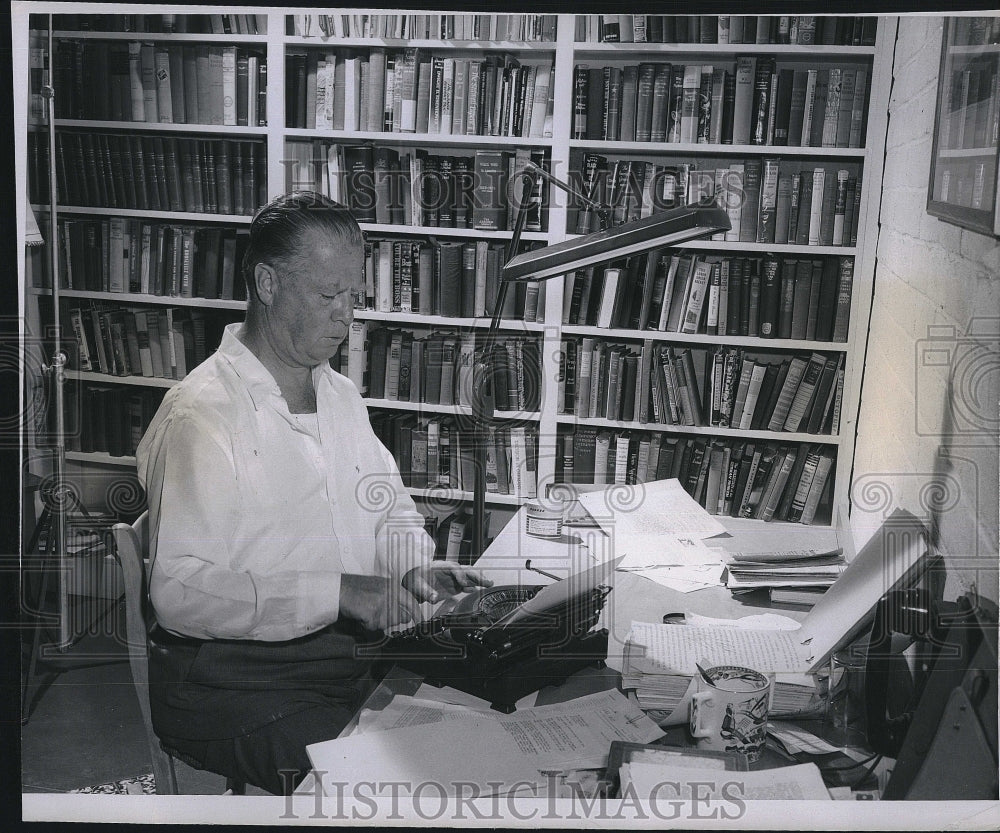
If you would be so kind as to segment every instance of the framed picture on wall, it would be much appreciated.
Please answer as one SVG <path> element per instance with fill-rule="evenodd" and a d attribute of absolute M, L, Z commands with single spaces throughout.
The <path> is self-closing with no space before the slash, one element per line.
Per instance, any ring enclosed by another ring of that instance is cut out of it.
<path fill-rule="evenodd" d="M 1000 16 L 979 17 L 960 16 L 944 18 L 927 207 L 928 213 L 971 230 L 1000 236 L 1000 215 L 998 209 L 998 151 L 1000 132 Z"/>

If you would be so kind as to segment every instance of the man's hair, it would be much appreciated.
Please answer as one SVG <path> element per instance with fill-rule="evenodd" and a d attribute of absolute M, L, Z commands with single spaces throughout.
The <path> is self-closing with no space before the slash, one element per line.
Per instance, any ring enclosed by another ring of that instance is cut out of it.
<path fill-rule="evenodd" d="M 310 191 L 298 191 L 275 198 L 256 213 L 250 226 L 249 243 L 242 265 L 248 300 L 256 300 L 255 268 L 258 263 L 287 263 L 300 256 L 309 256 L 301 250 L 306 231 L 315 231 L 339 238 L 347 244 L 363 245 L 364 237 L 362 230 L 348 208 L 319 193 Z"/>

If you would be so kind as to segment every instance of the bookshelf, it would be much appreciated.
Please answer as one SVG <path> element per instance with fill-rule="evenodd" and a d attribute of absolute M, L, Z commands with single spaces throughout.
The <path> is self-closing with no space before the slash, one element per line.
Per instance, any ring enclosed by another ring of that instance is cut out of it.
<path fill-rule="evenodd" d="M 785 263 L 822 262 L 852 269 L 853 286 L 841 312 L 842 322 L 831 339 L 829 329 L 806 336 L 799 319 L 795 332 L 766 330 L 753 317 L 762 307 L 761 295 L 752 304 L 749 321 L 731 320 L 722 327 L 723 310 L 715 307 L 719 319 L 712 320 L 710 311 L 697 310 L 693 328 L 679 326 L 692 308 L 680 305 L 681 321 L 636 327 L 633 322 L 613 322 L 625 326 L 597 327 L 566 305 L 561 332 L 568 350 L 604 343 L 610 351 L 633 356 L 632 363 L 649 373 L 648 354 L 662 349 L 705 356 L 692 381 L 699 392 L 718 384 L 712 374 L 712 354 L 727 351 L 745 369 L 753 358 L 758 368 L 807 356 L 844 370 L 839 409 L 832 400 L 825 417 L 818 413 L 800 425 L 767 423 L 768 413 L 753 412 L 753 428 L 734 428 L 736 416 L 695 414 L 694 421 L 655 415 L 651 403 L 644 403 L 645 412 L 634 420 L 608 419 L 594 415 L 594 398 L 581 410 L 579 402 L 563 401 L 557 417 L 563 444 L 563 479 L 579 479 L 580 451 L 573 462 L 574 437 L 583 436 L 584 482 L 612 478 L 617 460 L 619 475 L 624 453 L 632 466 L 638 438 L 654 446 L 677 443 L 669 451 L 679 458 L 681 446 L 696 459 L 683 458 L 682 471 L 715 452 L 718 456 L 685 482 L 706 505 L 714 503 L 720 514 L 738 513 L 740 498 L 751 498 L 751 486 L 741 479 L 749 464 L 732 460 L 753 446 L 758 457 L 776 448 L 776 458 L 792 461 L 789 482 L 801 471 L 812 472 L 809 451 L 831 457 L 829 483 L 816 516 L 819 522 L 835 522 L 838 507 L 847 505 L 861 373 L 868 322 L 866 298 L 870 298 L 874 256 L 873 232 L 865 218 L 877 215 L 885 129 L 882 104 L 886 101 L 891 56 L 885 50 L 895 23 L 890 17 L 851 26 L 845 17 L 837 26 L 813 27 L 803 33 L 786 30 L 779 32 L 776 24 L 789 18 L 743 17 L 741 22 L 771 26 L 762 37 L 734 38 L 737 18 L 691 16 L 675 19 L 678 31 L 641 32 L 630 16 L 578 16 L 573 47 L 574 84 L 568 147 L 581 181 L 585 183 L 594 157 L 607 157 L 613 195 L 619 171 L 627 165 L 629 178 L 639 163 L 648 171 L 682 171 L 672 184 L 682 202 L 690 199 L 686 169 L 715 173 L 714 194 L 726 207 L 731 205 L 728 177 L 719 177 L 718 170 L 739 169 L 739 197 L 750 191 L 750 198 L 735 201 L 734 232 L 686 246 L 693 263 L 716 263 L 700 304 L 709 307 L 717 268 L 722 272 L 721 287 L 732 287 L 735 266 L 776 261 L 782 295 Z M 781 180 L 822 167 L 826 181 L 844 169 L 855 185 L 855 233 L 850 236 L 850 224 L 821 234 L 817 225 L 798 237 L 778 220 L 779 234 L 758 235 L 756 227 L 746 228 L 747 205 L 758 215 L 758 183 L 743 175 L 753 166 L 766 170 L 769 160 L 778 176 L 773 178 L 779 192 Z M 810 86 L 809 101 L 818 82 L 839 77 L 846 91 L 852 78 L 865 98 L 851 97 L 852 115 L 842 100 L 822 124 L 794 114 L 796 88 Z M 768 485 L 750 508 L 751 517 L 788 517 L 793 507 L 786 487 L 784 494 L 779 490 L 770 509 L 764 506 Z M 723 385 L 731 385 L 729 397 L 722 388 L 721 404 L 732 403 L 745 380 L 725 363 Z M 608 453 L 607 473 L 595 473 L 589 446 L 597 438 L 611 436 L 610 449 L 597 443 L 597 470 Z M 615 443 L 615 433 L 630 432 L 633 441 L 624 449 Z M 662 95 L 662 134 L 656 136 L 657 95 Z M 624 101 L 631 101 L 639 113 L 617 106 L 616 84 Z M 718 387 L 704 394 L 702 405 L 720 401 Z M 743 130 L 740 125 L 739 87 L 745 82 Z M 719 288 L 712 299 L 726 298 L 732 315 L 732 290 L 725 296 Z M 653 117 L 647 112 L 644 134 L 642 108 L 644 94 Z M 726 492 L 727 475 L 736 480 L 734 494 Z M 723 469 L 713 484 L 711 471 L 719 464 Z M 817 328 L 815 305 L 808 326 Z M 748 478 L 752 481 L 757 461 L 753 457 Z M 789 276 L 789 293 L 800 278 Z M 760 69 L 769 70 L 762 88 Z M 719 111 L 730 118 L 715 122 Z M 732 106 L 723 101 L 728 96 L 737 99 Z M 567 280 L 565 292 L 572 292 L 574 284 Z M 664 370 L 664 389 L 671 386 Z M 801 34 L 810 44 L 796 43 Z M 643 90 L 643 70 L 649 77 Z M 569 359 L 566 367 L 580 366 Z M 663 87 L 659 75 L 665 66 Z M 600 374 L 593 368 L 594 384 Z M 748 298 L 743 295 L 744 315 Z"/>
<path fill-rule="evenodd" d="M 133 235 L 145 226 L 201 230 L 199 240 L 227 240 L 236 263 L 253 207 L 293 187 L 314 187 L 351 204 L 344 154 L 346 148 L 388 149 L 403 178 L 426 174 L 413 160 L 438 157 L 475 171 L 477 156 L 497 151 L 514 160 L 535 154 L 558 178 L 571 178 L 586 155 L 652 166 L 686 164 L 697 170 L 778 159 L 781 175 L 823 167 L 828 178 L 847 168 L 856 182 L 855 239 L 784 242 L 752 239 L 700 240 L 687 245 L 684 254 L 712 262 L 779 260 L 849 261 L 854 268 L 846 339 L 766 338 L 746 332 L 685 332 L 634 326 L 599 327 L 578 318 L 570 324 L 563 312 L 571 300 L 568 284 L 556 279 L 539 286 L 535 315 L 524 316 L 524 297 L 503 321 L 501 336 L 534 344 L 539 359 L 536 407 L 502 411 L 501 418 L 536 435 L 535 476 L 538 495 L 565 477 L 566 438 L 582 430 L 627 433 L 673 441 L 717 440 L 722 446 L 782 444 L 791 449 L 810 444 L 836 457 L 818 521 L 828 523 L 835 507 L 847 503 L 874 268 L 874 222 L 879 204 L 894 18 L 879 17 L 873 43 L 729 43 L 707 42 L 598 42 L 595 16 L 553 15 L 551 24 L 492 38 L 503 15 L 457 15 L 445 37 L 429 36 L 447 15 L 388 15 L 381 30 L 358 10 L 304 16 L 264 8 L 229 10 L 254 17 L 254 32 L 213 31 L 212 15 L 189 15 L 176 6 L 174 33 L 59 27 L 56 40 L 85 55 L 127 55 L 132 43 L 147 44 L 174 60 L 208 50 L 256 58 L 261 85 L 255 98 L 247 91 L 245 124 L 211 124 L 212 116 L 179 123 L 147 118 L 130 120 L 115 112 L 57 111 L 59 136 L 125 136 L 133 153 L 161 142 L 196 152 L 225 141 L 254 148 L 255 182 L 238 211 L 199 210 L 180 193 L 181 206 L 128 201 L 67 200 L 59 209 L 61 223 L 130 223 Z M 735 74 L 741 56 L 795 74 L 813 69 L 865 70 L 864 142 L 857 147 L 717 141 L 635 141 L 636 136 L 595 137 L 575 129 L 576 70 L 656 64 L 721 67 Z M 742 429 L 723 424 L 677 424 L 590 414 L 565 409 L 565 343 L 585 339 L 619 346 L 640 356 L 644 348 L 694 351 L 706 363 L 717 348 L 769 363 L 818 353 L 844 369 L 839 425 L 837 431 Z M 534 100 L 518 122 L 494 132 L 483 114 L 474 128 L 453 114 L 450 133 L 429 107 L 425 126 L 413 114 L 385 106 L 381 125 L 370 107 L 362 124 L 361 81 L 370 81 L 372 57 L 385 78 L 391 61 L 394 84 L 412 60 L 446 72 L 478 63 L 499 75 L 516 66 L 536 81 L 547 72 L 546 105 Z M 220 255 L 217 287 L 209 297 L 138 290 L 127 282 L 117 289 L 76 285 L 68 275 L 61 313 L 95 304 L 132 313 L 174 310 L 183 322 L 200 315 L 208 322 L 205 349 L 212 349 L 212 334 L 243 311 L 239 276 L 230 276 L 229 295 L 221 298 L 226 264 Z M 354 320 L 370 334 L 384 329 L 424 341 L 436 336 L 483 338 L 489 321 L 482 308 L 447 315 L 430 305 L 414 310 L 377 294 L 372 276 L 370 294 L 358 304 Z M 370 243 L 445 249 L 477 245 L 498 252 L 511 235 L 504 222 L 493 228 L 429 223 L 398 198 L 400 213 L 363 219 L 362 226 Z M 397 422 L 422 425 L 435 420 L 459 430 L 471 416 L 466 402 L 430 404 L 364 393 L 374 421 L 388 431 Z M 549 190 L 536 227 L 525 232 L 522 245 L 557 243 L 577 232 L 578 209 L 560 189 Z M 70 376 L 78 387 L 162 394 L 175 380 L 133 373 L 122 375 L 75 369 Z M 338 93 L 316 121 L 319 63 L 332 55 L 335 69 L 351 60 L 357 101 Z M 419 504 L 439 513 L 443 494 L 454 503 L 471 500 L 471 489 L 442 484 L 410 487 Z M 97 450 L 69 453 L 81 472 L 134 466 L 134 457 Z M 40 211 L 44 202 L 33 185 L 45 162 L 28 146 L 18 157 L 19 179 Z M 489 492 L 494 533 L 525 496 Z M 17 17 L 14 35 L 28 39 L 28 16 Z M 24 295 L 42 302 L 48 291 L 34 284 Z M 349 346 L 345 341 L 341 369 L 349 374 Z M 53 12 L 75 14 L 75 7 L 55 5 Z"/>

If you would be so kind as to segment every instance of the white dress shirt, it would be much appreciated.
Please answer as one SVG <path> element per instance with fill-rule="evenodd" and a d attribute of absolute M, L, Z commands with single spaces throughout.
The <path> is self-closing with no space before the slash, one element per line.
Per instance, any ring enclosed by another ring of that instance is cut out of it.
<path fill-rule="evenodd" d="M 150 512 L 151 598 L 159 624 L 171 632 L 199 638 L 286 640 L 320 629 L 338 619 L 342 573 L 394 578 L 393 588 L 408 570 L 433 558 L 434 545 L 390 455 L 372 430 L 365 406 L 354 384 L 323 363 L 311 371 L 317 399 L 317 414 L 291 414 L 272 375 L 237 337 L 241 324 L 227 326 L 219 350 L 169 391 L 136 451 L 139 477 L 146 490 Z"/>

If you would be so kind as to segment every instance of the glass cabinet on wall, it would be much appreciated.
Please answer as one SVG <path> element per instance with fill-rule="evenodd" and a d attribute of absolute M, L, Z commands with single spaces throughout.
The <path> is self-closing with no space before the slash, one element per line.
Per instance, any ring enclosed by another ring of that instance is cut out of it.
<path fill-rule="evenodd" d="M 997 213 L 998 167 L 998 137 L 1000 133 L 1000 91 L 998 87 L 1000 59 L 1000 16 L 982 17 L 945 17 L 944 22 L 928 200 L 928 212 L 942 219 L 976 231 L 1000 235 L 1000 218 Z"/>

